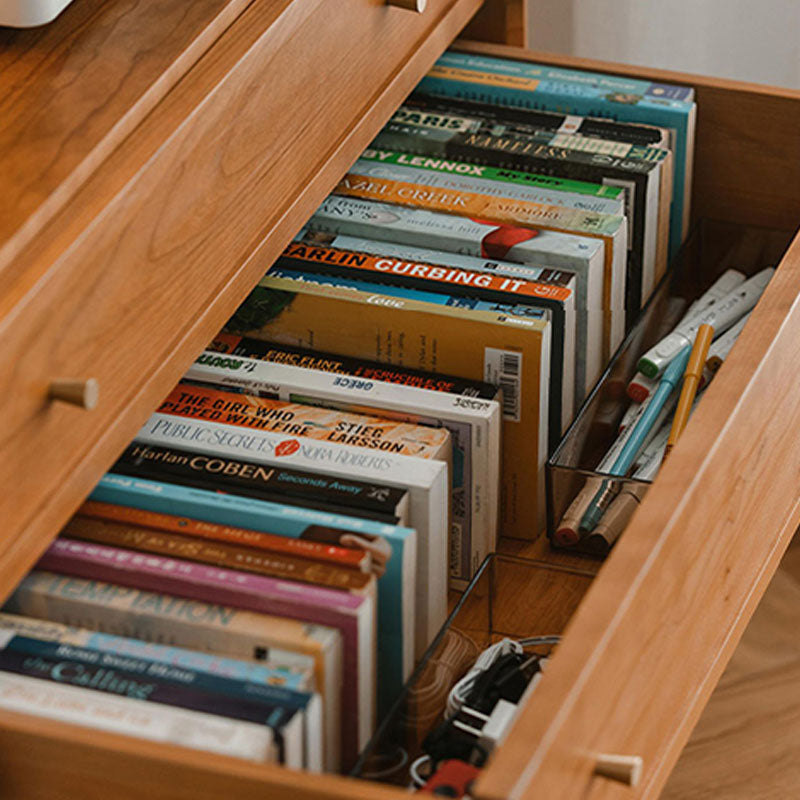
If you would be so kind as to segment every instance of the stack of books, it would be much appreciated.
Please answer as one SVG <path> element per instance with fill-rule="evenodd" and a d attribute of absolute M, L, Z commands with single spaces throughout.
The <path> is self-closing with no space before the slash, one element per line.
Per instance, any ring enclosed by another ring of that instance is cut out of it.
<path fill-rule="evenodd" d="M 6 604 L 0 619 L 0 706 L 239 757 L 312 770 L 347 771 L 445 620 L 449 589 L 464 589 L 484 557 L 497 549 L 498 534 L 533 540 L 545 527 L 544 465 L 659 280 L 687 231 L 695 108 L 691 89 L 450 52 L 444 55 L 352 167 L 148 421 Z"/>

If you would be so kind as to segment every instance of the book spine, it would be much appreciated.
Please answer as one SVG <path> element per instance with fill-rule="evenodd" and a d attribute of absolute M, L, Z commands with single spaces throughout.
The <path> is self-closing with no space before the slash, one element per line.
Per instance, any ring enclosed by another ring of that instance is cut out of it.
<path fill-rule="evenodd" d="M 416 388 L 484 399 L 495 399 L 496 389 L 490 384 L 449 376 L 445 376 L 367 360 L 329 354 L 321 354 L 311 350 L 223 332 L 217 335 L 209 350 L 275 363 L 306 368 L 320 371 L 409 386 Z"/>
<path fill-rule="evenodd" d="M 165 591 L 180 597 L 216 602 L 251 611 L 281 616 L 338 628 L 342 636 L 343 648 L 343 674 L 347 676 L 343 688 L 343 709 L 351 710 L 359 718 L 359 656 L 366 643 L 360 643 L 357 613 L 363 602 L 362 598 L 345 592 L 298 584 L 161 557 L 65 539 L 56 539 L 40 559 L 37 568 L 155 592 Z M 358 750 L 356 731 L 348 731 L 344 749 L 352 759 Z"/>
<path fill-rule="evenodd" d="M 370 576 L 360 571 L 344 569 L 333 565 L 307 561 L 280 554 L 265 555 L 254 549 L 195 539 L 179 534 L 147 530 L 125 525 L 78 517 L 74 517 L 65 527 L 63 534 L 71 538 L 178 558 L 288 580 L 293 580 L 316 585 L 356 592 L 364 592 L 369 586 Z"/>
<path fill-rule="evenodd" d="M 89 500 L 79 508 L 78 516 L 169 532 L 273 552 L 284 553 L 298 558 L 337 564 L 343 567 L 368 571 L 370 567 L 370 555 L 360 548 L 350 548 L 303 539 L 298 539 L 189 518 L 109 503 L 105 503 Z"/>
<path fill-rule="evenodd" d="M 306 692 L 314 686 L 309 671 L 269 665 L 265 662 L 258 663 L 126 637 L 103 633 L 88 629 L 76 628 L 51 621 L 44 621 L 0 612 L 0 629 L 12 631 L 18 635 L 92 650 L 98 653 L 109 653 L 119 657 L 127 657 L 173 668 L 180 671 L 189 670 L 252 685 L 279 687 Z"/>
<path fill-rule="evenodd" d="M 369 517 L 392 524 L 396 522 L 404 495 L 401 489 L 343 479 L 339 481 L 311 473 L 265 465 L 244 459 L 226 459 L 174 448 L 141 445 L 134 441 L 123 453 L 111 468 L 112 472 L 176 482 L 180 484 L 250 496 L 282 503 L 291 503 L 313 508 Z M 247 363 L 240 357 L 216 368 L 233 369 Z M 259 393 L 274 394 L 275 383 L 260 383 Z M 202 355 L 198 361 L 219 363 L 217 355 L 208 353 Z M 352 550 L 347 561 L 363 560 L 363 556 Z M 323 558 L 331 554 L 322 552 Z"/>
<path fill-rule="evenodd" d="M 261 762 L 273 761 L 275 757 L 271 732 L 263 725 L 231 720 L 211 715 L 132 700 L 63 684 L 59 684 L 13 674 L 0 672 L 0 707 L 8 710 L 160 742 L 176 744 L 189 748 Z"/>
<path fill-rule="evenodd" d="M 78 687 L 129 699 L 181 708 L 185 710 L 269 726 L 279 747 L 279 759 L 284 762 L 282 750 L 283 729 L 297 711 L 285 709 L 275 705 L 265 709 L 262 703 L 241 701 L 231 697 L 211 693 L 148 677 L 143 679 L 138 675 L 106 667 L 100 667 L 79 658 L 64 658 L 33 654 L 25 651 L 23 644 L 18 643 L 15 649 L 7 648 L 0 650 L 0 671 Z"/>
<path fill-rule="evenodd" d="M 239 393 L 222 391 L 207 387 L 180 383 L 159 406 L 157 413 L 205 420 L 268 432 L 358 447 L 401 456 L 412 456 L 420 458 L 437 458 L 448 443 L 447 432 L 441 429 L 411 425 L 366 415 L 349 414 L 320 407 L 275 401 Z"/>

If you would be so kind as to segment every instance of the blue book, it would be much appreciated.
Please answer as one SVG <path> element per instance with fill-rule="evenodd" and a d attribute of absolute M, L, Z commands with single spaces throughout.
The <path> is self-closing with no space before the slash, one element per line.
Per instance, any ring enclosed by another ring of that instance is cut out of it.
<path fill-rule="evenodd" d="M 693 88 L 652 82 L 623 76 L 614 76 L 520 61 L 448 51 L 442 55 L 417 88 L 420 92 L 438 96 L 451 97 L 505 106 L 613 119 L 625 122 L 642 123 L 668 128 L 672 132 L 670 146 L 674 155 L 674 173 L 673 196 L 670 212 L 670 258 L 674 257 L 688 230 L 696 110 Z"/>
<path fill-rule="evenodd" d="M 386 712 L 410 674 L 414 661 L 414 601 L 416 566 L 416 533 L 413 529 L 386 524 L 363 518 L 351 517 L 251 498 L 107 473 L 101 479 L 90 496 L 93 500 L 246 528 L 294 538 L 337 535 L 343 532 L 383 538 L 391 548 L 391 555 L 386 564 L 386 571 L 378 580 L 377 648 L 378 714 Z"/>

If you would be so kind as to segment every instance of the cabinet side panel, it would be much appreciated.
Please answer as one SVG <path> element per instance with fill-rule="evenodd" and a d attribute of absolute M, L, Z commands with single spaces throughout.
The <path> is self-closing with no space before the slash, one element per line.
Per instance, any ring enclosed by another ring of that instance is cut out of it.
<path fill-rule="evenodd" d="M 463 33 L 466 38 L 484 42 L 488 42 L 526 47 L 528 40 L 528 19 L 527 0 L 485 0 L 484 4 L 474 19 L 467 27 Z"/>

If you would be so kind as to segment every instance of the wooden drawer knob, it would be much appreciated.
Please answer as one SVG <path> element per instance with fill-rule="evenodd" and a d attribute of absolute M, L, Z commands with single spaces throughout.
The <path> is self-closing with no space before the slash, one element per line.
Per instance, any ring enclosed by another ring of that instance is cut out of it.
<path fill-rule="evenodd" d="M 96 407 L 99 396 L 99 387 L 97 382 L 93 377 L 85 380 L 61 379 L 53 381 L 49 388 L 49 397 L 54 400 L 58 400 L 90 411 Z"/>
<path fill-rule="evenodd" d="M 617 781 L 632 787 L 636 786 L 641 776 L 643 763 L 641 757 L 628 755 L 601 754 L 597 758 L 595 769 L 595 774 Z"/>
<path fill-rule="evenodd" d="M 427 0 L 386 0 L 387 4 L 390 5 L 421 13 L 426 9 Z"/>

